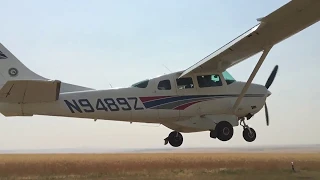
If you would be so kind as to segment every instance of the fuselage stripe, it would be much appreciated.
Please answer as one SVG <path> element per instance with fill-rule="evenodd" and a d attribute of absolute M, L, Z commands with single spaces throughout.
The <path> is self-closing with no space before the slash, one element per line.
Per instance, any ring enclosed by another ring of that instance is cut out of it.
<path fill-rule="evenodd" d="M 178 96 L 166 96 L 168 97 L 163 96 L 149 97 L 150 100 L 145 102 L 143 101 L 142 101 L 145 107 L 147 108 L 158 109 L 161 107 L 167 107 L 164 109 L 169 109 L 170 105 L 168 104 L 174 103 L 181 102 L 181 104 L 176 104 L 173 108 L 189 102 L 184 102 L 187 100 L 198 100 L 202 98 L 214 98 L 212 99 L 219 98 L 223 98 L 236 97 L 240 96 L 236 94 L 231 94 L 227 95 L 221 94 L 223 95 L 198 95 Z M 262 97 L 265 95 L 263 94 L 246 94 L 245 97 Z M 146 97 L 140 97 L 140 99 L 142 98 L 146 99 Z M 160 98 L 155 98 L 158 97 Z"/>
<path fill-rule="evenodd" d="M 203 100 L 194 101 L 180 105 L 172 109 L 179 110 L 183 110 L 192 105 L 197 103 L 205 101 L 211 100 L 213 99 L 201 99 Z"/>

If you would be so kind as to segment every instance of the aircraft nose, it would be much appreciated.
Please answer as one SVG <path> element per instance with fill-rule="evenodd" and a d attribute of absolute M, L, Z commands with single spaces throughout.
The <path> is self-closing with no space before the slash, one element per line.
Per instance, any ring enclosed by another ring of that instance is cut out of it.
<path fill-rule="evenodd" d="M 255 85 L 257 89 L 260 89 L 258 90 L 262 93 L 260 94 L 264 94 L 266 98 L 267 97 L 268 97 L 272 94 L 271 91 L 270 91 L 263 85 L 258 84 L 256 85 Z"/>
<path fill-rule="evenodd" d="M 267 97 L 268 97 L 272 94 L 271 91 L 270 92 L 267 88 Z"/>

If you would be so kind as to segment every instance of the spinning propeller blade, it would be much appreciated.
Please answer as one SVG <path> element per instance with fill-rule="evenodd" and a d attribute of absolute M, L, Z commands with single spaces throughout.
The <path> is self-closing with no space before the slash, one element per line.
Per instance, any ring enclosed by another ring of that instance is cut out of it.
<path fill-rule="evenodd" d="M 273 82 L 277 73 L 278 69 L 278 65 L 276 65 L 270 75 L 265 85 L 265 86 L 268 90 L 269 88 Z"/>
<path fill-rule="evenodd" d="M 267 105 L 265 102 L 265 109 L 266 123 L 268 127 L 269 125 L 269 117 Z"/>
<path fill-rule="evenodd" d="M 265 86 L 268 90 L 269 88 L 273 82 L 277 73 L 278 69 L 278 65 L 276 65 L 270 75 L 265 85 Z M 269 125 L 269 115 L 267 105 L 265 102 L 265 109 L 266 123 L 268 127 Z"/>

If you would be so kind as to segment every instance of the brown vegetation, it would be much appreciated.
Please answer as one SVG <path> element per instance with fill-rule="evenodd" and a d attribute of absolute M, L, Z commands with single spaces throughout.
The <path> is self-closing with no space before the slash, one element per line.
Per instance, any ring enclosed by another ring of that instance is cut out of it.
<path fill-rule="evenodd" d="M 320 172 L 320 153 L 299 153 L 295 154 L 275 153 L 218 153 L 165 153 L 161 154 L 64 154 L 10 155 L 0 155 L 0 177 L 15 177 L 16 180 L 19 177 L 50 177 L 50 176 L 71 178 L 71 176 L 96 178 L 109 177 L 139 177 L 139 179 L 152 175 L 156 179 L 166 179 L 164 175 L 167 174 L 169 179 L 179 175 L 183 175 L 185 179 L 189 178 L 194 180 L 196 175 L 201 176 L 205 179 L 205 174 L 212 176 L 218 172 L 223 173 L 227 176 L 237 176 L 249 171 L 250 173 L 259 172 L 256 174 L 270 174 L 272 172 L 291 173 L 291 162 L 293 161 L 296 167 L 297 171 L 305 173 L 314 173 L 309 177 L 320 176 L 315 172 Z"/>

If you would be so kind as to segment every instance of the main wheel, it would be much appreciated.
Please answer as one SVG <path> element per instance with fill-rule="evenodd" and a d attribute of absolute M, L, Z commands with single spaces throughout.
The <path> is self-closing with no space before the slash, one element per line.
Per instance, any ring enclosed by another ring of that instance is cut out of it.
<path fill-rule="evenodd" d="M 169 144 L 174 147 L 178 147 L 182 145 L 183 141 L 183 137 L 181 133 L 176 131 L 174 131 L 170 133 L 168 137 Z"/>
<path fill-rule="evenodd" d="M 216 137 L 217 139 L 217 131 L 215 130 L 211 130 L 210 133 L 210 137 L 215 139 Z"/>
<path fill-rule="evenodd" d="M 215 129 L 217 133 L 217 138 L 222 141 L 226 141 L 230 140 L 233 136 L 234 130 L 233 131 L 233 127 L 229 122 L 225 121 L 223 121 L 218 123 Z"/>
<path fill-rule="evenodd" d="M 249 132 L 249 130 L 250 129 L 246 128 L 243 130 L 243 138 L 248 142 L 253 142 L 256 138 L 256 133 L 254 129 L 252 128 L 251 127 Z M 250 130 L 251 132 L 250 134 Z"/>

